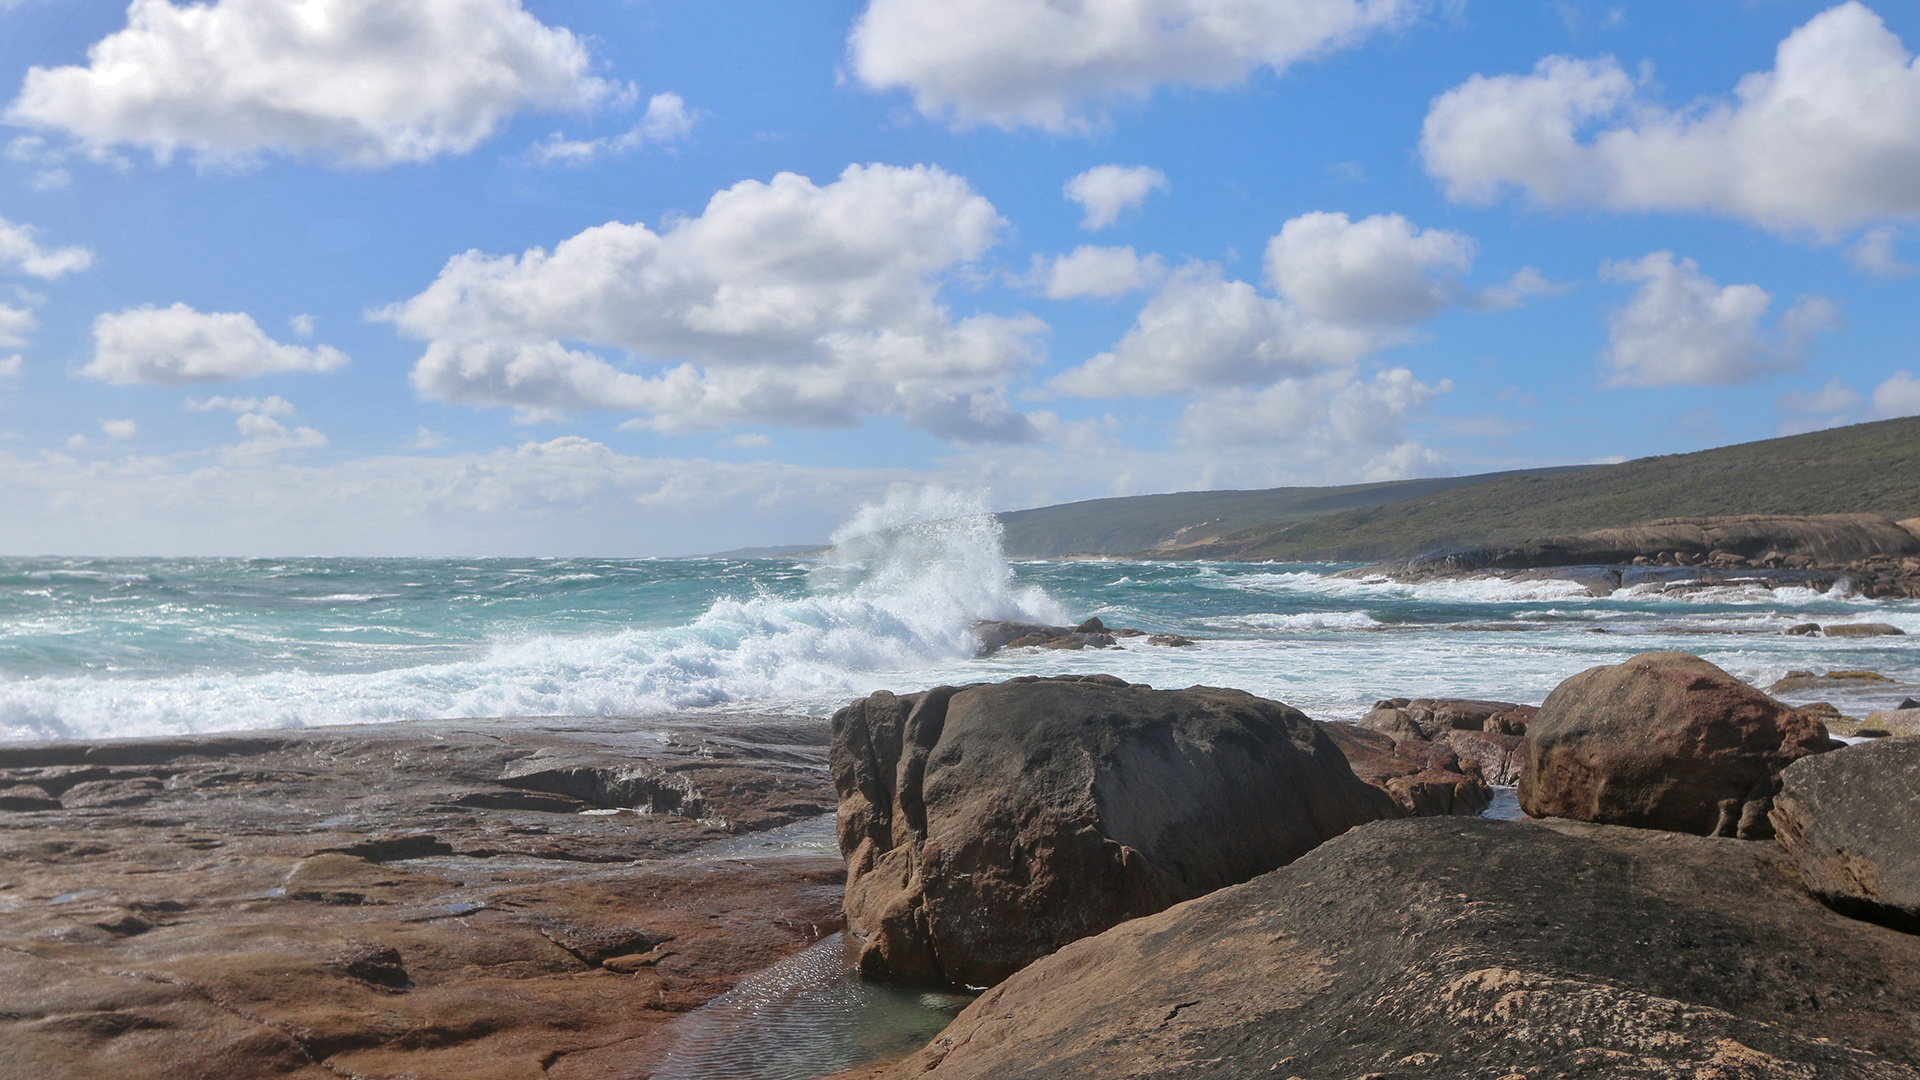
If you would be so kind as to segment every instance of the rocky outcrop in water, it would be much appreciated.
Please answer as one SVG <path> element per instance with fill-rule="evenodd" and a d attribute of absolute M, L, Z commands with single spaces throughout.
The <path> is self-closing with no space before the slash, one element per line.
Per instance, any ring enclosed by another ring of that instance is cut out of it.
<path fill-rule="evenodd" d="M 756 860 L 742 838 L 831 809 L 824 723 L 744 717 L 722 730 L 664 717 L 644 725 L 594 719 L 453 721 L 221 736 L 0 746 L 0 1012 L 0 1076 L 52 1080 L 339 1080 L 344 1077 L 584 1079 L 645 1076 L 664 1047 L 664 1025 L 756 970 L 838 928 L 843 863 L 830 855 Z M 741 847 L 731 859 L 707 856 L 719 842 Z"/>
<path fill-rule="evenodd" d="M 1329 737 L 1295 709 L 1239 691 L 1201 687 L 1162 692 L 1107 676 L 1061 676 L 894 695 L 882 691 L 842 709 L 833 719 L 832 765 L 839 802 L 839 839 L 848 867 L 846 910 L 849 930 L 861 939 L 860 964 L 869 974 L 988 986 L 1066 943 L 1283 865 L 1356 824 L 1397 813 L 1386 794 L 1359 781 Z"/>
<path fill-rule="evenodd" d="M 1764 839 L 1772 833 L 1766 817 L 1780 770 L 1795 760 L 1837 747 L 1815 716 L 1780 703 L 1702 659 L 1682 652 L 1643 653 L 1621 664 L 1590 669 L 1560 683 L 1528 724 L 1518 798 L 1525 812 L 1536 817 L 1554 817 L 1706 835 Z"/>
<path fill-rule="evenodd" d="M 986 993 L 925 1049 L 887 1074 L 889 1080 L 1268 1080 L 1272 1078 L 1679 1080 L 1908 1080 L 1920 1074 L 1920 937 L 1846 919 L 1801 892 L 1791 865 L 1776 847 L 1569 822 L 1534 823 L 1445 818 L 1377 822 L 1354 830 L 1280 870 L 1064 947 Z"/>
<path fill-rule="evenodd" d="M 1057 650 L 1080 650 L 1088 648 L 1111 648 L 1117 645 L 1117 638 L 1148 637 L 1149 644 L 1162 645 L 1181 643 L 1192 645 L 1188 639 L 1168 640 L 1169 635 L 1148 635 L 1143 631 L 1127 628 L 1108 628 L 1095 616 L 1074 627 L 1061 627 L 1009 621 L 990 621 L 974 624 L 973 632 L 978 643 L 977 656 L 986 656 L 1005 648 L 1041 648 Z"/>
<path fill-rule="evenodd" d="M 1778 841 L 1795 862 L 1810 892 L 1840 912 L 1920 934 L 1920 737 L 1885 739 L 1798 761 L 1783 771 L 1771 815 Z"/>

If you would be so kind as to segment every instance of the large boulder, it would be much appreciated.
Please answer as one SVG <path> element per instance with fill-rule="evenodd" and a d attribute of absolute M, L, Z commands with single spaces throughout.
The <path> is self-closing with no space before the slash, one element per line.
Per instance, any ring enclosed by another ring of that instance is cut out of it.
<path fill-rule="evenodd" d="M 883 691 L 852 704 L 833 717 L 832 769 L 839 798 L 839 840 L 848 865 L 846 912 L 865 973 L 988 986 L 1066 943 L 1281 866 L 1356 825 L 1397 813 L 1390 798 L 1356 778 L 1341 753 L 1312 721 L 1288 706 L 1239 691 L 1201 687 L 1161 692 L 1106 676 L 1062 676 L 894 695 Z"/>
<path fill-rule="evenodd" d="M 1910 1080 L 1920 1073 L 1920 938 L 1845 919 L 1800 890 L 1784 855 L 1773 847 L 1562 821 L 1535 823 L 1442 818 L 1383 821 L 1354 830 L 1280 870 L 1065 947 L 985 993 L 924 1049 L 886 1075 L 889 1080 L 1279 1080 L 1287 1078 L 1658 1080 Z"/>
<path fill-rule="evenodd" d="M 1920 934 L 1920 738 L 1889 738 L 1796 762 L 1781 773 L 1782 787 L 1771 814 L 1778 841 L 1796 863 L 1809 890 L 1837 911 Z"/>
<path fill-rule="evenodd" d="M 1473 774 L 1448 743 L 1434 743 L 1410 737 L 1397 740 L 1387 734 L 1351 724 L 1316 722 L 1345 756 L 1356 777 L 1386 792 L 1407 816 L 1477 815 L 1485 810 L 1493 794 L 1485 777 Z"/>
<path fill-rule="evenodd" d="M 1772 834 L 1766 818 L 1779 771 L 1794 760 L 1839 746 L 1812 714 L 1780 703 L 1705 660 L 1682 652 L 1642 653 L 1621 664 L 1590 669 L 1560 683 L 1528 725 L 1518 799 L 1525 813 L 1677 832 L 1762 839 Z"/>

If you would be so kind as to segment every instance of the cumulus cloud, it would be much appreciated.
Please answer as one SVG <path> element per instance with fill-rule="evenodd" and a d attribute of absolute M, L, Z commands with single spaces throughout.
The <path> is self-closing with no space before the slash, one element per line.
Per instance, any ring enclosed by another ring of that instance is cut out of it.
<path fill-rule="evenodd" d="M 1719 286 L 1690 259 L 1676 260 L 1672 252 L 1659 251 L 1633 262 L 1608 262 L 1601 267 L 1602 278 L 1620 284 L 1640 284 L 1633 298 L 1610 318 L 1609 344 L 1601 358 L 1612 386 L 1737 385 L 1798 366 L 1814 334 L 1832 328 L 1838 321 L 1838 309 L 1823 296 L 1806 297 L 1781 315 L 1772 329 L 1764 324 L 1773 299 L 1762 287 L 1750 284 Z"/>
<path fill-rule="evenodd" d="M 1873 391 L 1872 400 L 1877 414 L 1887 418 L 1920 415 L 1920 380 L 1907 370 L 1901 370 L 1877 386 Z"/>
<path fill-rule="evenodd" d="M 1036 257 L 1037 276 L 1043 281 L 1045 295 L 1052 299 L 1069 299 L 1085 297 L 1115 297 L 1153 284 L 1165 276 L 1164 264 L 1158 255 L 1139 256 L 1133 247 L 1102 247 L 1082 245 L 1069 254 L 1060 256 L 1047 263 Z"/>
<path fill-rule="evenodd" d="M 31 309 L 0 302 L 0 347 L 20 347 L 27 344 L 29 340 L 28 335 L 38 327 L 38 322 Z"/>
<path fill-rule="evenodd" d="M 131 419 L 110 419 L 102 420 L 100 426 L 103 432 L 107 437 L 116 441 L 124 441 L 132 439 L 137 432 L 137 422 Z"/>
<path fill-rule="evenodd" d="M 1343 213 L 1312 212 L 1289 220 L 1269 242 L 1265 259 L 1267 274 L 1278 290 L 1310 317 L 1354 325 L 1408 325 L 1425 321 L 1456 297 L 1458 285 L 1450 275 L 1470 270 L 1475 253 L 1473 241 L 1460 234 L 1437 229 L 1421 230 L 1399 214 L 1375 215 L 1356 223 Z"/>
<path fill-rule="evenodd" d="M 243 438 L 240 443 L 224 448 L 221 453 L 223 460 L 230 462 L 253 461 L 267 459 L 284 451 L 325 447 L 328 441 L 324 434 L 310 427 L 301 426 L 290 429 L 272 416 L 262 412 L 244 412 L 236 418 L 236 427 Z"/>
<path fill-rule="evenodd" d="M 626 89 L 588 74 L 592 60 L 584 43 L 569 31 L 540 24 L 517 0 L 307 0 L 227 0 L 179 7 L 165 0 L 132 0 L 126 27 L 89 47 L 87 66 L 32 67 L 4 118 L 12 124 L 62 131 L 91 147 L 126 145 L 145 148 L 163 161 L 184 148 L 203 160 L 236 161 L 272 151 L 360 167 L 379 167 L 467 152 L 498 130 L 512 114 L 528 109 L 584 109 L 621 98 Z"/>
<path fill-rule="evenodd" d="M 70 272 L 82 271 L 90 267 L 93 256 L 89 249 L 75 246 L 52 248 L 42 247 L 35 238 L 37 230 L 30 226 L 22 225 L 0 218 L 0 264 L 9 265 L 32 276 L 51 280 Z"/>
<path fill-rule="evenodd" d="M 1168 179 L 1159 170 L 1144 166 L 1100 165 L 1074 176 L 1064 185 L 1063 192 L 1066 198 L 1082 206 L 1085 212 L 1081 227 L 1091 232 L 1113 225 L 1122 214 L 1138 208 L 1153 191 L 1168 189 Z"/>
<path fill-rule="evenodd" d="M 676 432 L 741 422 L 807 427 L 854 425 L 867 415 L 892 415 L 942 437 L 965 441 L 1032 438 L 1030 425 L 1004 398 L 1006 380 L 1034 362 L 1029 339 L 1046 327 L 1031 316 L 953 318 L 937 297 L 943 281 L 994 245 L 1004 224 L 993 207 L 961 178 L 930 167 L 853 166 L 826 186 L 787 172 L 769 182 L 745 181 L 713 196 L 702 214 L 654 231 L 644 225 L 611 222 L 515 257 L 469 252 L 451 259 L 428 289 L 379 313 L 405 334 L 429 341 L 410 378 L 421 396 L 459 404 L 513 406 L 529 419 L 592 408 L 637 412 L 641 426 Z M 595 347 L 625 351 L 627 369 L 598 354 Z"/>
<path fill-rule="evenodd" d="M 292 403 L 281 397 L 276 395 L 263 398 L 231 398 L 223 396 L 215 396 L 202 400 L 187 400 L 184 407 L 194 411 L 227 411 L 237 413 L 256 413 L 271 416 L 292 416 L 296 411 Z"/>
<path fill-rule="evenodd" d="M 1370 448 L 1376 453 L 1385 453 L 1396 475 L 1405 475 L 1406 460 L 1396 452 L 1407 443 L 1401 425 L 1406 415 L 1452 389 L 1450 380 L 1431 385 L 1421 382 L 1407 368 L 1395 367 L 1362 379 L 1346 368 L 1326 371 L 1309 376 L 1285 378 L 1254 393 L 1218 392 L 1206 394 L 1186 407 L 1180 425 L 1189 438 L 1211 444 L 1272 445 L 1308 441 Z"/>
<path fill-rule="evenodd" d="M 1426 6 L 1424 0 L 1126 0 L 1122 2 L 1057 3 L 1046 0 L 872 0 L 851 31 L 849 50 L 853 74 L 871 90 L 907 89 L 921 113 L 963 126 L 985 123 L 1007 128 L 1029 125 L 1057 131 L 1087 128 L 1091 122 L 1083 107 L 1118 97 L 1142 98 L 1162 83 L 1222 87 L 1237 83 L 1259 67 L 1280 71 L 1295 63 L 1355 43 L 1372 34 L 1407 23 Z"/>
<path fill-rule="evenodd" d="M 1132 328 L 1114 348 L 1053 379 L 1054 389 L 1089 397 L 1151 396 L 1207 387 L 1245 386 L 1308 375 L 1323 367 L 1350 365 L 1386 345 L 1406 340 L 1412 330 L 1463 291 L 1452 275 L 1470 270 L 1474 246 L 1469 238 L 1441 230 L 1422 231 L 1398 215 L 1378 215 L 1355 222 L 1343 214 L 1315 212 L 1291 219 L 1269 243 L 1264 263 L 1277 296 L 1262 295 L 1250 282 L 1228 280 L 1216 265 L 1192 264 L 1175 271 L 1143 308 Z"/>
<path fill-rule="evenodd" d="M 0 384 L 12 382 L 17 379 L 23 369 L 24 362 L 22 355 L 16 354 L 11 356 L 0 358 Z"/>
<path fill-rule="evenodd" d="M 559 131 L 534 146 L 531 153 L 535 164 L 583 165 L 603 156 L 616 156 L 636 150 L 643 146 L 664 144 L 685 138 L 691 132 L 697 117 L 688 110 L 681 96 L 670 92 L 653 95 L 640 122 L 621 135 L 591 140 L 569 140 Z"/>
<path fill-rule="evenodd" d="M 80 374 L 117 385 L 139 383 L 171 385 L 244 379 L 268 374 L 306 371 L 329 372 L 345 366 L 349 359 L 340 351 L 324 345 L 312 349 L 278 343 L 269 338 L 248 315 L 241 313 L 200 313 L 181 302 L 164 309 L 147 306 L 98 316 L 93 324 L 94 356 Z"/>
<path fill-rule="evenodd" d="M 1546 206 L 1595 206 L 1625 210 L 1695 210 L 1727 215 L 1775 229 L 1810 229 L 1829 234 L 1872 222 L 1920 216 L 1920 69 L 1897 36 L 1867 7 L 1851 0 L 1815 17 L 1780 43 L 1773 70 L 1748 75 L 1736 85 L 1732 98 L 1674 111 L 1650 100 L 1614 59 L 1545 58 L 1530 75 L 1477 76 L 1436 98 L 1425 121 L 1421 147 L 1426 167 L 1455 199 L 1489 203 L 1511 188 Z"/>
<path fill-rule="evenodd" d="M 1883 226 L 1867 230 L 1846 252 L 1848 260 L 1857 270 L 1880 277 L 1901 277 L 1920 272 L 1920 268 L 1900 261 L 1895 246 L 1897 232 L 1893 227 Z"/>

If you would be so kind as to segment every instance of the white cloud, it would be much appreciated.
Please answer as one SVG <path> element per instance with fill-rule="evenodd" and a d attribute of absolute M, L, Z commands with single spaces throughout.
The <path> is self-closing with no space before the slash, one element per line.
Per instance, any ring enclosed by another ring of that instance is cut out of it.
<path fill-rule="evenodd" d="M 284 398 L 275 395 L 264 398 L 233 398 L 217 396 L 202 400 L 187 400 L 184 407 L 194 411 L 228 411 L 238 413 L 257 413 L 270 416 L 292 416 L 296 408 Z"/>
<path fill-rule="evenodd" d="M 1513 187 L 1548 206 L 1588 205 L 1627 210 L 1700 210 L 1741 218 L 1776 230 L 1807 228 L 1829 234 L 1876 221 L 1920 217 L 1920 72 L 1902 43 L 1872 10 L 1851 0 L 1815 17 L 1780 43 L 1773 71 L 1748 74 L 1735 88 L 1733 98 L 1675 111 L 1645 99 L 1616 61 L 1548 57 L 1528 76 L 1475 76 L 1434 100 L 1425 122 L 1421 149 L 1428 169 L 1455 199 L 1488 202 Z"/>
<path fill-rule="evenodd" d="M 872 0 L 851 31 L 849 46 L 852 71 L 868 88 L 909 90 L 922 114 L 965 126 L 986 122 L 1006 129 L 1029 124 L 1055 131 L 1085 129 L 1091 122 L 1082 107 L 1118 97 L 1142 98 L 1162 83 L 1222 87 L 1237 83 L 1259 67 L 1280 71 L 1295 63 L 1349 45 L 1382 30 L 1404 25 L 1426 6 L 1423 0 L 1108 0 L 1068 3 L 1045 0 Z"/>
<path fill-rule="evenodd" d="M 621 135 L 591 140 L 569 140 L 559 131 L 533 147 L 531 154 L 536 164 L 584 165 L 601 156 L 625 154 L 646 145 L 657 145 L 681 140 L 689 134 L 698 118 L 686 108 L 684 101 L 679 95 L 670 92 L 653 95 L 640 122 Z"/>
<path fill-rule="evenodd" d="M 311 338 L 316 332 L 316 318 L 309 314 L 298 314 L 289 319 L 289 324 L 296 336 L 304 338 Z"/>
<path fill-rule="evenodd" d="M 414 437 L 408 445 L 410 449 L 423 450 L 437 449 L 448 445 L 453 441 L 447 435 L 420 424 L 416 429 Z"/>
<path fill-rule="evenodd" d="M 1876 386 L 1872 398 L 1876 414 L 1887 418 L 1920 415 L 1920 379 L 1904 369 Z"/>
<path fill-rule="evenodd" d="M 1152 192 L 1169 188 L 1167 178 L 1159 170 L 1144 166 L 1123 166 L 1110 164 L 1093 167 L 1073 177 L 1064 185 L 1063 192 L 1066 198 L 1082 206 L 1085 212 L 1081 228 L 1094 232 L 1114 224 L 1122 214 L 1140 207 Z"/>
<path fill-rule="evenodd" d="M 0 347 L 21 347 L 29 343 L 28 335 L 38 327 L 38 322 L 32 311 L 26 307 L 16 307 L 0 301 Z"/>
<path fill-rule="evenodd" d="M 92 251 L 82 247 L 42 248 L 35 239 L 36 229 L 0 218 L 0 264 L 10 265 L 30 275 L 51 280 L 67 273 L 85 270 L 92 264 Z"/>
<path fill-rule="evenodd" d="M 1083 297 L 1114 297 L 1149 286 L 1165 277 L 1164 263 L 1158 255 L 1139 256 L 1133 247 L 1100 247 L 1082 244 L 1069 254 L 1056 257 L 1051 263 L 1043 263 L 1036 255 L 1036 268 L 1044 282 L 1044 293 L 1050 299 L 1069 299 Z"/>
<path fill-rule="evenodd" d="M 1920 271 L 1920 267 L 1901 262 L 1894 245 L 1898 231 L 1887 225 L 1866 230 L 1858 241 L 1846 251 L 1848 261 L 1858 270 L 1880 277 L 1894 277 L 1909 276 Z"/>
<path fill-rule="evenodd" d="M 1532 298 L 1564 295 L 1572 290 L 1571 285 L 1551 281 L 1535 267 L 1523 266 L 1507 283 L 1483 288 L 1473 295 L 1471 304 L 1479 310 L 1507 310 L 1521 306 Z"/>
<path fill-rule="evenodd" d="M 4 155 L 9 160 L 33 168 L 27 179 L 27 187 L 37 191 L 48 191 L 68 186 L 72 177 L 65 166 L 67 155 L 63 150 L 49 146 L 43 137 L 35 135 L 21 135 L 8 142 Z"/>
<path fill-rule="evenodd" d="M 348 357 L 327 345 L 311 349 L 278 343 L 267 337 L 252 318 L 242 313 L 201 313 L 180 302 L 168 308 L 143 307 L 97 316 L 93 328 L 96 353 L 80 374 L 116 384 L 144 383 L 168 385 L 243 379 L 273 373 L 309 371 L 328 372 L 346 366 Z"/>
<path fill-rule="evenodd" d="M 107 437 L 116 441 L 124 441 L 132 439 L 137 432 L 137 422 L 131 419 L 110 419 L 101 421 L 100 426 L 102 431 Z"/>
<path fill-rule="evenodd" d="M 1216 265 L 1193 264 L 1176 271 L 1142 309 L 1134 325 L 1115 347 L 1052 380 L 1054 389 L 1089 397 L 1152 396 L 1208 387 L 1250 386 L 1351 364 L 1387 345 L 1408 340 L 1414 328 L 1464 292 L 1451 275 L 1471 268 L 1474 244 L 1464 236 L 1439 230 L 1420 230 L 1398 215 L 1378 215 L 1355 222 L 1343 214 L 1315 212 L 1289 220 L 1267 245 L 1266 269 L 1278 296 L 1263 296 L 1251 283 L 1227 280 Z"/>
<path fill-rule="evenodd" d="M 807 427 L 853 425 L 869 414 L 892 415 L 946 439 L 1031 439 L 1031 426 L 1005 402 L 1004 384 L 1034 361 L 1029 339 L 1046 327 L 1032 316 L 952 318 L 937 296 L 943 281 L 993 245 L 1005 223 L 963 179 L 933 167 L 851 166 L 827 186 L 787 172 L 769 182 L 745 181 L 715 195 L 702 214 L 655 232 L 643 225 L 611 222 L 520 256 L 458 255 L 425 291 L 378 314 L 429 345 L 410 376 L 421 396 L 460 404 L 513 406 L 532 419 L 589 408 L 637 412 L 639 425 L 677 432 L 741 422 Z M 642 374 L 619 367 L 588 348 L 622 349 Z"/>
<path fill-rule="evenodd" d="M 470 151 L 517 112 L 530 108 L 586 109 L 622 96 L 622 87 L 587 74 L 592 62 L 584 43 L 567 30 L 542 25 L 515 0 L 307 0 L 232 0 L 178 7 L 164 0 L 132 0 L 126 27 L 89 47 L 88 66 L 32 67 L 5 118 L 12 124 L 65 131 L 88 146 L 134 145 L 164 160 L 183 148 L 206 161 L 235 161 L 272 151 L 368 168 Z"/>
<path fill-rule="evenodd" d="M 1343 213 L 1312 212 L 1289 220 L 1267 246 L 1265 263 L 1268 276 L 1278 290 L 1310 317 L 1354 325 L 1410 325 L 1425 321 L 1453 299 L 1459 288 L 1449 275 L 1470 270 L 1474 256 L 1474 243 L 1464 235 L 1435 229 L 1421 231 L 1399 214 L 1375 215 L 1354 223 Z"/>
<path fill-rule="evenodd" d="M 1254 393 L 1215 391 L 1186 406 L 1180 425 L 1189 438 L 1207 444 L 1270 445 L 1309 442 L 1330 446 L 1360 447 L 1386 456 L 1382 464 L 1396 475 L 1409 475 L 1405 470 L 1417 461 L 1438 466 L 1439 458 L 1408 460 L 1401 426 L 1407 414 L 1453 388 L 1448 380 L 1433 386 L 1419 381 L 1407 368 L 1391 368 L 1364 380 L 1348 369 L 1329 370 L 1309 376 L 1285 378 Z"/>
<path fill-rule="evenodd" d="M 775 444 L 773 438 L 761 433 L 743 433 L 729 440 L 730 444 L 739 447 L 753 449 L 762 449 L 771 447 Z"/>
<path fill-rule="evenodd" d="M 229 463 L 265 460 L 287 450 L 321 448 L 329 443 L 325 435 L 315 429 L 303 426 L 290 429 L 265 412 L 247 412 L 236 417 L 236 426 L 243 438 L 240 443 L 222 449 L 221 458 Z"/>
<path fill-rule="evenodd" d="M 1736 385 L 1798 366 L 1813 335 L 1838 323 L 1838 309 L 1822 296 L 1807 297 L 1781 315 L 1772 331 L 1763 325 L 1773 297 L 1755 284 L 1719 286 L 1690 259 L 1675 260 L 1673 253 L 1661 250 L 1634 262 L 1608 262 L 1601 267 L 1602 278 L 1619 284 L 1641 283 L 1633 298 L 1610 318 L 1610 343 L 1601 360 L 1611 374 L 1608 386 Z"/>
<path fill-rule="evenodd" d="M 565 437 L 478 453 L 378 456 L 340 462 L 302 463 L 298 458 L 184 455 L 176 459 L 131 454 L 112 461 L 84 461 L 59 453 L 20 458 L 0 449 L 0 490 L 8 491 L 8 512 L 0 517 L 0 551 L 78 551 L 106 553 L 443 555 L 451 550 L 477 555 L 575 554 L 684 554 L 748 544 L 822 539 L 861 501 L 878 501 L 890 483 L 913 478 L 903 470 L 814 468 L 771 462 L 736 463 L 624 455 L 588 438 Z"/>
<path fill-rule="evenodd" d="M 7 357 L 0 357 L 0 383 L 9 383 L 17 379 L 23 369 L 24 362 L 22 355 L 17 354 Z"/>

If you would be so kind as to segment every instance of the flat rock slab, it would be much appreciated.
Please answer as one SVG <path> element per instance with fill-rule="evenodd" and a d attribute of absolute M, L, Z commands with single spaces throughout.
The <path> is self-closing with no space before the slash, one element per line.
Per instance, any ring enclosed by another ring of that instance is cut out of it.
<path fill-rule="evenodd" d="M 1920 934 L 1920 737 L 1883 739 L 1797 762 L 1782 772 L 1782 788 L 1771 811 L 1778 841 L 1798 865 L 1810 891 L 1841 912 Z"/>
<path fill-rule="evenodd" d="M 729 988 L 739 978 L 839 928 L 843 864 L 836 857 L 720 858 L 713 846 L 832 810 L 825 723 L 746 717 L 736 723 L 537 719 L 415 723 L 189 738 L 0 746 L 0 785 L 14 801 L 0 816 L 0 1076 L 55 1080 L 434 1078 L 592 1078 L 644 1076 L 666 1022 Z"/>
<path fill-rule="evenodd" d="M 1844 918 L 1807 897 L 1792 866 L 1774 846 L 1572 822 L 1535 823 L 1436 818 L 1383 821 L 1360 827 L 1275 872 L 1069 945 L 984 994 L 923 1051 L 886 1074 L 889 1080 L 1103 1080 L 1208 1078 L 1638 1080 L 1914 1080 L 1920 1070 L 1920 938 Z"/>

